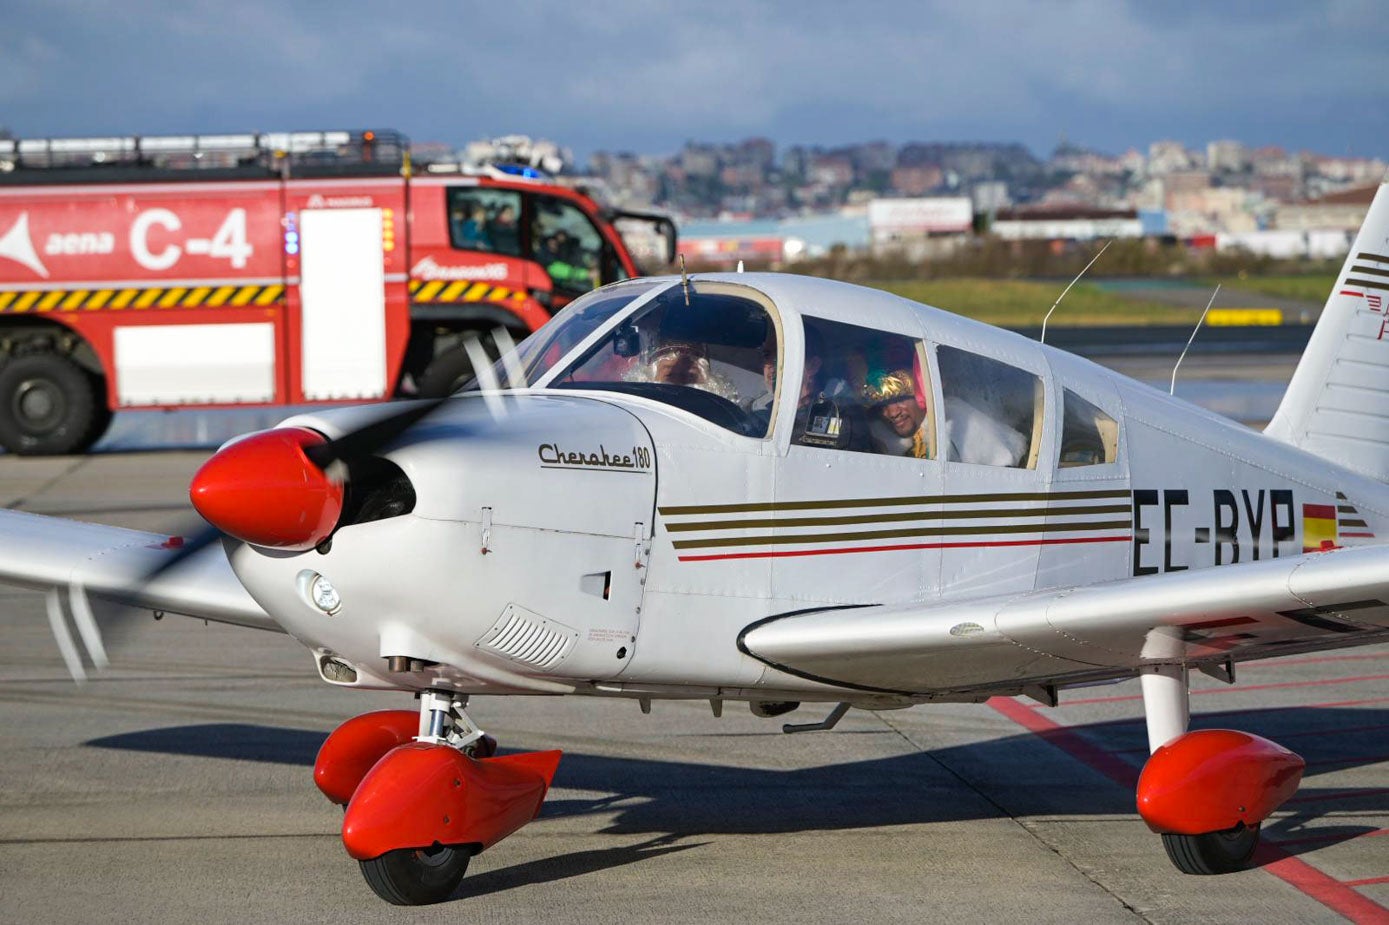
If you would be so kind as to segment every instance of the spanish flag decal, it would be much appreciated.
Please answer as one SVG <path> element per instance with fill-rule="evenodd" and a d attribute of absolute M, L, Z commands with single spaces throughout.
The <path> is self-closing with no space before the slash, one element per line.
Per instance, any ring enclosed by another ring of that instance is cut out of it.
<path fill-rule="evenodd" d="M 1310 504 L 1303 503 L 1303 553 L 1333 550 L 1337 548 L 1337 511 L 1335 505 Z"/>

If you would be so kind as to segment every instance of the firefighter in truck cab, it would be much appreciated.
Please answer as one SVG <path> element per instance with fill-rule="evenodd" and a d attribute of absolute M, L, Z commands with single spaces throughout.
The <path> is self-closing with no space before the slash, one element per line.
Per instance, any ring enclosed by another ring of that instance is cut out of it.
<path fill-rule="evenodd" d="M 674 260 L 675 228 L 663 215 L 616 211 L 534 169 L 505 165 L 466 170 L 454 164 L 411 164 L 405 138 L 392 131 L 366 131 L 170 137 L 0 140 L 0 448 L 23 456 L 83 452 L 102 436 L 116 410 L 344 403 L 446 394 L 472 377 L 477 348 L 496 355 L 495 339 L 520 341 L 580 294 Z"/>

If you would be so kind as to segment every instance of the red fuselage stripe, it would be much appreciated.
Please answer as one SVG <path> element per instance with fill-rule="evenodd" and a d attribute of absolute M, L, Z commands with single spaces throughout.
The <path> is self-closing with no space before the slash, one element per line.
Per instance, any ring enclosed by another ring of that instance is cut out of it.
<path fill-rule="evenodd" d="M 1131 535 L 1114 536 L 1037 539 L 1009 541 L 989 541 L 904 544 L 801 550 L 757 552 L 679 556 L 679 562 L 743 559 L 790 557 L 933 549 L 1033 546 L 1090 543 L 1131 542 Z"/>

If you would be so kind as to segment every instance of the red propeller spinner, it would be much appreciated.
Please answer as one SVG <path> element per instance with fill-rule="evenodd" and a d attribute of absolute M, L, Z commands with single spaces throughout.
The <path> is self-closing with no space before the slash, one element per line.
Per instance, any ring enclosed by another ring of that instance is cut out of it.
<path fill-rule="evenodd" d="M 194 475 L 190 488 L 191 500 L 198 513 L 221 532 L 254 545 L 300 551 L 312 549 L 330 536 L 343 510 L 345 486 L 310 459 L 305 449 L 327 445 L 327 438 L 309 428 L 276 428 L 244 438 L 214 454 Z"/>

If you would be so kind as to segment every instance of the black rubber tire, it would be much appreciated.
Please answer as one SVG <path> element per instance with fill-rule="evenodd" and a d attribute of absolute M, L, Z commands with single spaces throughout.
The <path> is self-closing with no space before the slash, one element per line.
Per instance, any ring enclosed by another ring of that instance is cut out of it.
<path fill-rule="evenodd" d="M 1212 875 L 1230 873 L 1248 868 L 1260 837 L 1260 824 L 1248 828 L 1241 824 L 1234 829 L 1197 835 L 1163 834 L 1162 840 L 1170 860 L 1183 873 L 1195 875 Z"/>
<path fill-rule="evenodd" d="M 16 356 L 0 367 L 0 445 L 12 453 L 26 456 L 59 455 L 84 451 L 103 433 L 110 420 L 101 380 L 64 356 L 48 352 Z"/>
<path fill-rule="evenodd" d="M 367 883 L 378 896 L 394 905 L 421 905 L 437 903 L 448 899 L 461 883 L 473 852 L 466 846 L 453 847 L 437 845 L 428 849 L 398 849 L 374 859 L 360 861 L 361 871 Z"/>
<path fill-rule="evenodd" d="M 106 384 L 105 379 L 95 374 L 87 373 L 92 381 L 95 405 L 92 421 L 87 437 L 81 449 L 85 450 L 96 444 L 105 434 L 109 428 L 114 418 L 114 411 L 107 405 Z"/>

